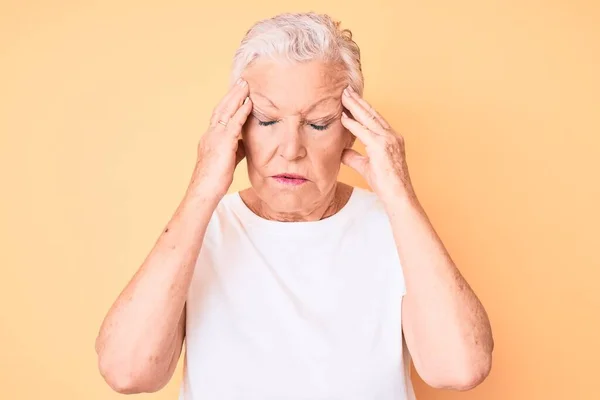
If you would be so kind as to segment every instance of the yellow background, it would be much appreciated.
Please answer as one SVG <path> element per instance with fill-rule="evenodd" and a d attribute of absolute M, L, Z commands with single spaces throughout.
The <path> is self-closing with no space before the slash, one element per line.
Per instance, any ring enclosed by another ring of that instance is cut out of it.
<path fill-rule="evenodd" d="M 378 1 L 292 1 L 283 6 L 281 1 L 110 1 L 96 2 L 11 0 L 0 3 L 0 175 L 1 188 L 0 229 L 0 399 L 117 399 L 97 372 L 94 339 L 105 312 L 145 257 L 182 197 L 195 160 L 197 141 L 205 129 L 211 110 L 226 90 L 231 56 L 251 23 L 280 12 L 314 10 L 331 14 L 352 30 L 362 50 L 367 99 L 406 137 L 409 168 L 420 198 L 453 257 L 486 306 L 493 325 L 496 344 L 493 371 L 485 383 L 472 392 L 455 393 L 432 390 L 417 380 L 418 399 L 599 399 L 599 273 L 600 179 L 600 3 L 593 1 Z M 148 399 L 175 399 L 182 370 L 161 393 L 139 396 Z M 247 185 L 244 166 L 236 172 L 235 190 Z M 364 187 L 357 175 L 343 170 L 343 180 Z"/>

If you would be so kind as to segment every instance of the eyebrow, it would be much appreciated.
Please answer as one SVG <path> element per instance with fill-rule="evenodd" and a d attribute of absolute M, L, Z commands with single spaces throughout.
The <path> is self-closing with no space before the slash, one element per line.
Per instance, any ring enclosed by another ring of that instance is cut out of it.
<path fill-rule="evenodd" d="M 259 96 L 263 98 L 269 102 L 272 107 L 278 110 L 280 109 L 269 99 L 269 98 L 262 94 L 258 92 L 253 92 L 251 93 L 255 96 Z"/>
<path fill-rule="evenodd" d="M 312 124 L 317 124 L 327 125 L 331 123 L 335 120 L 341 117 L 341 112 L 339 110 L 322 117 L 312 120 Z M 263 112 L 255 106 L 251 112 L 252 115 L 259 120 L 273 120 L 269 117 Z"/>
<path fill-rule="evenodd" d="M 307 113 L 311 111 L 317 106 L 322 103 L 328 100 L 335 99 L 339 96 L 332 95 L 323 98 L 318 101 L 309 107 L 304 113 Z M 253 95 L 258 96 L 263 98 L 270 103 L 271 106 L 277 110 L 279 110 L 279 109 L 269 98 L 262 94 L 258 92 L 252 92 Z"/>
<path fill-rule="evenodd" d="M 323 125 L 328 125 L 330 124 L 337 119 L 341 117 L 341 112 L 337 112 L 337 111 L 334 113 L 319 119 L 315 120 L 314 123 L 319 123 Z"/>
<path fill-rule="evenodd" d="M 253 110 L 252 108 L 251 114 L 260 120 L 264 119 L 265 120 L 269 120 L 270 118 L 254 106 L 253 105 Z"/>

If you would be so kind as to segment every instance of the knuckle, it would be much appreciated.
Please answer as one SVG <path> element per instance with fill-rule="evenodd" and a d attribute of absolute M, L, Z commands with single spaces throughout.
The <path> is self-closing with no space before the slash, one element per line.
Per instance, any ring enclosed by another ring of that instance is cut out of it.
<path fill-rule="evenodd" d="M 386 148 L 391 149 L 392 149 L 398 146 L 398 142 L 395 138 L 390 135 L 385 135 L 384 137 L 384 141 Z"/>
<path fill-rule="evenodd" d="M 223 110 L 222 115 L 223 117 L 228 119 L 231 118 L 234 114 L 236 109 L 232 106 L 226 106 Z"/>

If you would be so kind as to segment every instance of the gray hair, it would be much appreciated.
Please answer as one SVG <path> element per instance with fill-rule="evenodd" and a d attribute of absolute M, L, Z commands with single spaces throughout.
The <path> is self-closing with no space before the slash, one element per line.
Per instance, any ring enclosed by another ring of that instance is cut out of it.
<path fill-rule="evenodd" d="M 340 64 L 345 69 L 348 76 L 348 83 L 357 93 L 362 94 L 364 86 L 364 81 L 360 59 L 360 50 L 358 46 L 352 39 L 352 32 L 347 29 L 340 29 L 340 22 L 334 21 L 329 15 L 310 13 L 284 13 L 268 19 L 262 20 L 253 25 L 247 32 L 234 56 L 231 74 L 232 83 L 239 78 L 244 70 L 260 57 L 268 57 L 272 59 L 285 60 L 292 62 L 303 62 L 318 60 Z"/>

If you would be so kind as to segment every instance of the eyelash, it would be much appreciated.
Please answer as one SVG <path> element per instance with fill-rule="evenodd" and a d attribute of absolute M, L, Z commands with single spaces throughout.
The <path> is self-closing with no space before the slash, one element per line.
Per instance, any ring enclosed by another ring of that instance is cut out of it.
<path fill-rule="evenodd" d="M 327 130 L 330 125 L 331 124 L 324 125 L 308 124 L 314 129 L 320 131 Z M 273 125 L 279 121 L 264 121 L 258 120 L 259 125 L 262 126 L 269 126 Z"/>

